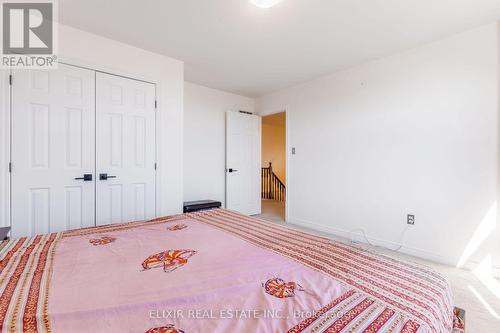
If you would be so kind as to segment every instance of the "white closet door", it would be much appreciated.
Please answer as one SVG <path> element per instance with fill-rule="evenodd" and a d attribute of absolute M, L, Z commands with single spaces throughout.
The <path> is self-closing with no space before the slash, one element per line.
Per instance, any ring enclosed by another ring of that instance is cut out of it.
<path fill-rule="evenodd" d="M 226 204 L 227 208 L 233 210 L 249 215 L 261 214 L 261 191 L 260 187 L 261 181 L 261 117 L 254 115 L 237 112 L 227 112 L 226 117 Z"/>
<path fill-rule="evenodd" d="M 96 73 L 96 156 L 97 160 L 96 181 L 96 221 L 97 225 L 155 218 L 155 85 L 144 82 L 102 73 Z"/>
<path fill-rule="evenodd" d="M 12 102 L 12 237 L 26 236 L 94 225 L 95 213 L 94 209 L 95 179 L 86 181 L 81 178 L 86 174 L 92 175 L 95 167 L 95 72 L 61 64 L 57 70 L 18 70 L 13 73 Z"/>

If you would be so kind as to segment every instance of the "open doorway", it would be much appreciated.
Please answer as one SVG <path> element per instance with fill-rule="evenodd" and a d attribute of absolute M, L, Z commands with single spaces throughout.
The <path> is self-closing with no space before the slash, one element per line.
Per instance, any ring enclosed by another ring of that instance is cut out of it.
<path fill-rule="evenodd" d="M 285 223 L 286 199 L 286 112 L 281 112 L 262 117 L 262 144 L 261 189 L 262 211 L 261 218 L 274 222 Z"/>

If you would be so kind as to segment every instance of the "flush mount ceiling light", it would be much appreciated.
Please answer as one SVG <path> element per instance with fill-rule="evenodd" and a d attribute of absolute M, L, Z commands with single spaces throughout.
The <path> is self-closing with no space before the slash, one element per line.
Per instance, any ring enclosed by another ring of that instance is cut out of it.
<path fill-rule="evenodd" d="M 283 0 L 250 0 L 248 1 L 258 7 L 263 8 L 269 8 L 277 4 Z"/>

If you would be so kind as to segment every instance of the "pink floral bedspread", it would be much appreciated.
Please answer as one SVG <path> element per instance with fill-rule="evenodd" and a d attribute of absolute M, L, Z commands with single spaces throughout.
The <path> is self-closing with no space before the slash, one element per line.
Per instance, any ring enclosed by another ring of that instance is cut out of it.
<path fill-rule="evenodd" d="M 443 277 L 426 267 L 392 258 L 225 210 L 218 209 L 146 221 L 82 229 L 9 241 L 0 245 L 0 326 L 2 332 L 137 332 L 160 333 L 223 332 L 452 332 L 453 309 L 449 285 Z"/>

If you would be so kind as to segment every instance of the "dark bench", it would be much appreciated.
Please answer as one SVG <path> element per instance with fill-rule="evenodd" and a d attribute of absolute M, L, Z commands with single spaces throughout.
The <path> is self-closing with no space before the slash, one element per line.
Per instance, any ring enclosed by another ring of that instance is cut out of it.
<path fill-rule="evenodd" d="M 194 201 L 184 202 L 183 208 L 183 212 L 186 213 L 217 208 L 221 208 L 221 202 L 217 201 L 209 200 L 201 200 L 199 201 Z"/>
<path fill-rule="evenodd" d="M 11 228 L 9 227 L 1 227 L 0 230 L 0 241 L 4 240 L 8 240 L 9 239 L 8 236 L 7 236 Z"/>

